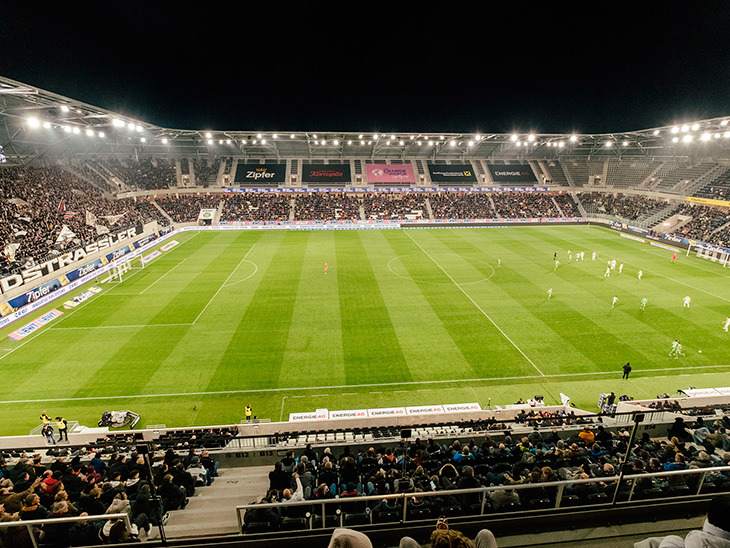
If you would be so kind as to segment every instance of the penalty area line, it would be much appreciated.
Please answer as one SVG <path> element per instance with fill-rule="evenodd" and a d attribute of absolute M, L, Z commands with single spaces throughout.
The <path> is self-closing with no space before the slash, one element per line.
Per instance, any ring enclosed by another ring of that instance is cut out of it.
<path fill-rule="evenodd" d="M 387 383 L 305 387 L 296 387 L 249 389 L 153 394 L 102 396 L 92 396 L 72 398 L 40 398 L 25 400 L 0 400 L 0 405 L 13 404 L 23 404 L 41 402 L 65 402 L 88 401 L 124 400 L 159 398 L 191 397 L 223 395 L 250 394 L 260 394 L 282 392 L 296 392 L 327 389 L 334 390 L 366 388 L 377 388 L 399 386 L 458 384 L 498 381 L 538 380 L 543 381 L 553 378 L 573 378 L 609 375 L 614 375 L 618 378 L 622 371 L 609 371 L 522 376 L 457 379 L 422 381 L 408 381 Z M 699 369 L 730 368 L 730 365 L 713 365 L 705 366 L 684 367 L 678 376 L 686 374 L 686 372 Z M 639 370 L 635 368 L 632 373 L 642 373 L 666 371 L 677 371 L 677 367 Z M 300 395 L 296 396 L 286 396 L 293 398 L 306 396 Z"/>

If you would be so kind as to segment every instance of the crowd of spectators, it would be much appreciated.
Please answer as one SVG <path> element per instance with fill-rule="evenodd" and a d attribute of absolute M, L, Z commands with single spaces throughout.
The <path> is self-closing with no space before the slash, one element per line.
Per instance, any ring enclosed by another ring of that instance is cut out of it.
<path fill-rule="evenodd" d="M 149 159 L 137 159 L 133 158 L 123 159 L 110 158 L 99 160 L 109 172 L 124 182 L 128 187 L 143 190 L 154 190 L 165 189 L 177 186 L 175 164 L 161 158 Z"/>
<path fill-rule="evenodd" d="M 187 193 L 185 194 L 167 194 L 155 196 L 155 200 L 167 213 L 174 223 L 181 223 L 196 222 L 202 209 L 217 209 L 222 198 L 222 194 L 198 194 Z"/>
<path fill-rule="evenodd" d="M 101 234 L 135 225 L 153 218 L 160 218 L 144 205 L 144 201 L 116 200 L 108 198 L 95 186 L 58 167 L 5 168 L 0 173 L 0 240 L 4 243 L 0 253 L 0 270 L 6 272 L 25 265 L 41 262 L 50 255 L 62 253 L 98 240 Z M 64 226 L 74 234 L 68 239 L 57 241 Z M 87 213 L 91 214 L 95 220 L 90 224 Z"/>
<path fill-rule="evenodd" d="M 220 158 L 216 158 L 208 162 L 207 160 L 199 159 L 195 159 L 193 163 L 193 167 L 195 171 L 195 177 L 198 186 L 208 187 L 210 182 L 214 182 L 220 168 L 221 160 Z"/>
<path fill-rule="evenodd" d="M 366 220 L 394 220 L 398 219 L 403 220 L 409 218 L 417 219 L 424 218 L 429 218 L 426 202 L 429 196 L 427 193 L 406 192 L 404 193 L 384 193 L 380 194 L 372 193 L 368 193 L 362 196 L 362 203 Z"/>
<path fill-rule="evenodd" d="M 342 220 L 360 220 L 360 202 L 355 194 L 341 193 L 327 193 L 313 192 L 295 194 L 294 215 L 294 221 L 319 221 Z"/>
<path fill-rule="evenodd" d="M 682 215 L 692 216 L 692 220 L 678 229 L 674 234 L 686 238 L 714 244 L 725 247 L 730 245 L 730 227 L 726 226 L 730 221 L 730 212 L 715 207 L 697 204 L 682 204 L 676 213 Z"/>
<path fill-rule="evenodd" d="M 495 214 L 490 198 L 490 194 L 485 192 L 466 192 L 450 193 L 445 192 L 429 194 L 429 201 L 434 219 L 480 219 L 493 218 Z"/>
<path fill-rule="evenodd" d="M 23 456 L 13 466 L 0 459 L 0 521 L 42 520 L 50 518 L 98 516 L 108 514 L 128 514 L 132 525 L 130 533 L 122 520 L 115 519 L 52 523 L 33 527 L 33 534 L 41 544 L 58 548 L 121 543 L 156 534 L 155 526 L 166 523 L 170 511 L 184 509 L 196 490 L 213 482 L 217 474 L 217 462 L 205 451 L 191 450 L 183 455 L 171 450 L 153 457 L 149 466 L 142 454 L 100 451 L 71 458 L 60 456 L 50 459 L 38 453 L 29 457 Z M 30 546 L 29 532 L 26 527 L 0 528 L 0 544 L 7 546 Z"/>
<path fill-rule="evenodd" d="M 441 515 L 466 515 L 481 512 L 481 494 L 453 495 L 450 490 L 499 486 L 505 489 L 490 491 L 487 512 L 523 508 L 554 507 L 557 488 L 547 483 L 575 479 L 596 479 L 592 482 L 567 484 L 562 495 L 564 505 L 609 501 L 617 487 L 615 477 L 621 469 L 626 475 L 725 466 L 730 462 L 726 431 L 728 419 L 707 425 L 699 419 L 690 427 L 680 418 L 668 429 L 666 438 L 651 438 L 647 432 L 632 443 L 628 430 L 609 431 L 601 424 L 586 424 L 566 437 L 555 429 L 538 429 L 537 424 L 529 434 L 499 437 L 488 432 L 481 438 L 441 443 L 433 439 L 395 443 L 353 452 L 346 446 L 337 455 L 328 447 L 318 450 L 309 445 L 297 456 L 293 450 L 275 464 L 269 475 L 269 488 L 265 496 L 251 504 L 299 501 L 354 500 L 363 495 L 374 496 L 409 493 L 407 510 L 410 519 L 432 518 Z M 678 475 L 624 481 L 618 488 L 619 500 L 657 496 L 687 493 L 698 488 L 699 475 Z M 398 521 L 403 513 L 402 498 L 386 498 L 361 504 L 330 504 L 327 511 L 334 513 L 339 505 L 347 523 L 348 514 L 368 513 L 373 521 Z M 301 520 L 308 512 L 319 513 L 319 506 L 281 504 L 272 508 L 248 509 L 243 524 L 264 523 L 275 529 L 288 520 Z M 702 488 L 710 492 L 730 490 L 730 474 L 710 473 L 703 480 Z M 531 486 L 518 489 L 510 488 L 517 485 Z M 439 494 L 426 497 L 426 492 Z"/>
<path fill-rule="evenodd" d="M 221 214 L 220 221 L 227 222 L 233 222 L 254 221 L 258 222 L 273 221 L 281 222 L 289 220 L 291 208 L 291 196 L 283 193 L 267 193 L 244 192 L 226 194 L 224 198 L 224 204 Z"/>
<path fill-rule="evenodd" d="M 615 216 L 631 220 L 637 220 L 641 217 L 651 213 L 665 206 L 666 202 L 664 200 L 638 195 L 609 194 L 590 192 L 590 193 L 580 193 L 580 200 L 587 212 L 592 213 L 597 213 Z"/>
<path fill-rule="evenodd" d="M 492 194 L 496 212 L 498 218 L 553 218 L 561 216 L 560 212 L 552 198 L 552 193 L 536 192 L 506 192 Z"/>

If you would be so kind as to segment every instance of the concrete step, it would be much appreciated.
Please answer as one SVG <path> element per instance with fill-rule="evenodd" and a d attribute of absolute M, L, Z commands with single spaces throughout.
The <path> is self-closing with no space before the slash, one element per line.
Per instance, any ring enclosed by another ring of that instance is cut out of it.
<path fill-rule="evenodd" d="M 166 535 L 170 538 L 219 534 L 235 534 L 239 532 L 235 508 L 237 505 L 248 504 L 265 495 L 269 485 L 268 474 L 273 467 L 267 466 L 232 468 L 219 468 L 217 477 L 212 485 L 197 488 L 194 496 L 190 497 L 189 502 L 184 510 L 170 512 L 170 518 L 165 528 Z"/>

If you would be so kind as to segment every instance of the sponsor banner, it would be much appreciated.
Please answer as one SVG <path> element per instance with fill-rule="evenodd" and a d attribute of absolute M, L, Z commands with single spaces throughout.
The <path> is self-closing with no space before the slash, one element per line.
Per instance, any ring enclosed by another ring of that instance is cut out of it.
<path fill-rule="evenodd" d="M 647 240 L 644 239 L 637 236 L 629 235 L 630 234 L 621 233 L 620 236 L 624 238 L 633 240 L 639 242 L 643 243 L 647 243 Z"/>
<path fill-rule="evenodd" d="M 289 417 L 289 421 L 296 422 L 318 420 L 328 420 L 329 416 L 329 413 L 327 409 L 319 409 L 314 412 L 291 413 Z"/>
<path fill-rule="evenodd" d="M 174 240 L 170 242 L 162 246 L 161 246 L 160 250 L 164 252 L 169 251 L 167 250 L 171 249 L 176 246 L 179 245 L 179 241 Z"/>
<path fill-rule="evenodd" d="M 145 264 L 158 257 L 162 255 L 161 251 L 156 250 L 151 253 L 147 255 L 142 257 L 141 260 L 142 263 Z"/>
<path fill-rule="evenodd" d="M 686 238 L 677 236 L 670 234 L 663 233 L 662 238 L 670 241 L 675 243 L 687 245 L 693 245 L 696 243 L 694 240 L 690 240 Z"/>
<path fill-rule="evenodd" d="M 351 173 L 349 164 L 311 164 L 302 166 L 302 183 L 347 183 L 351 182 Z"/>
<path fill-rule="evenodd" d="M 357 410 L 329 411 L 329 419 L 362 419 L 368 417 L 368 409 L 361 409 Z"/>
<path fill-rule="evenodd" d="M 711 205 L 716 205 L 724 207 L 730 207 L 730 201 L 721 200 L 688 196 L 684 198 L 686 201 L 700 204 Z"/>
<path fill-rule="evenodd" d="M 9 334 L 9 338 L 13 340 L 20 340 L 31 334 L 50 322 L 64 313 L 56 309 L 53 309 L 36 319 L 15 331 Z"/>
<path fill-rule="evenodd" d="M 444 409 L 442 405 L 434 405 L 432 406 L 424 406 L 410 407 L 406 407 L 406 413 L 409 415 L 421 415 L 440 414 L 444 414 Z"/>
<path fill-rule="evenodd" d="M 481 407 L 479 403 L 467 403 L 463 404 L 447 404 L 443 405 L 444 412 L 448 413 L 457 412 L 465 412 L 482 411 Z"/>
<path fill-rule="evenodd" d="M 488 167 L 492 180 L 496 183 L 521 183 L 536 182 L 537 180 L 530 164 L 508 165 L 495 165 L 489 164 Z"/>
<path fill-rule="evenodd" d="M 22 271 L 18 274 L 13 274 L 0 279 L 0 292 L 4 293 L 35 281 L 51 273 L 86 259 L 88 255 L 104 250 L 124 240 L 130 239 L 142 233 L 143 229 L 141 224 L 120 232 L 107 234 L 101 239 L 82 248 L 60 255 L 42 263 L 31 267 Z"/>
<path fill-rule="evenodd" d="M 68 309 L 72 309 L 101 291 L 103 290 L 97 286 L 93 286 L 75 297 L 63 303 L 64 308 Z"/>
<path fill-rule="evenodd" d="M 681 250 L 675 247 L 659 243 L 654 241 L 649 241 L 650 245 L 660 248 L 675 252 L 677 253 L 681 252 Z"/>
<path fill-rule="evenodd" d="M 198 218 L 198 220 L 208 220 L 212 221 L 215 215 L 216 209 L 201 209 Z"/>
<path fill-rule="evenodd" d="M 261 184 L 268 183 L 279 184 L 286 182 L 286 165 L 282 164 L 274 164 L 268 165 L 243 163 L 239 162 L 237 166 L 234 181 L 236 183 L 250 183 Z"/>
<path fill-rule="evenodd" d="M 368 409 L 368 417 L 382 417 L 401 416 L 405 416 L 407 413 L 405 407 L 391 407 L 393 408 L 388 408 Z"/>
<path fill-rule="evenodd" d="M 114 265 L 110 263 L 109 258 L 118 254 L 120 249 L 103 257 L 67 273 L 60 277 L 6 302 L 0 305 L 0 329 L 10 324 L 68 293 L 105 272 L 109 271 Z M 131 252 L 135 257 L 151 247 L 153 243 L 148 243 L 147 246 Z M 47 285 L 51 290 L 50 292 L 40 288 Z M 175 232 L 171 232 L 163 238 L 169 237 Z M 133 245 L 125 247 L 131 250 Z M 158 233 L 163 234 L 164 230 Z"/>
<path fill-rule="evenodd" d="M 415 175 L 411 164 L 366 164 L 365 171 L 366 179 L 368 183 L 416 183 Z"/>
<path fill-rule="evenodd" d="M 231 187 L 222 189 L 224 193 L 288 193 L 335 192 L 340 193 L 344 192 L 359 193 L 377 192 L 381 193 L 396 192 L 400 193 L 405 192 L 518 192 L 545 192 L 550 191 L 550 187 L 528 187 L 516 186 L 494 187 L 412 187 L 323 187 L 301 188 L 294 187 L 286 188 L 243 188 Z"/>
<path fill-rule="evenodd" d="M 730 389 L 726 388 L 704 388 L 702 389 L 684 389 L 680 391 L 689 397 L 700 397 L 715 396 L 726 395 Z"/>
<path fill-rule="evenodd" d="M 437 183 L 459 182 L 464 183 L 473 182 L 477 181 L 476 175 L 471 165 L 437 165 L 429 164 L 428 166 L 431 181 Z"/>

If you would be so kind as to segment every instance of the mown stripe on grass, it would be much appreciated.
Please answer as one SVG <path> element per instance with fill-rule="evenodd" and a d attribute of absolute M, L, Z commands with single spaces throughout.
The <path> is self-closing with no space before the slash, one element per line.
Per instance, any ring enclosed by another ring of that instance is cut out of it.
<path fill-rule="evenodd" d="M 410 381 L 412 377 L 396 335 L 392 321 L 389 314 L 362 241 L 363 236 L 359 231 L 335 233 L 335 243 L 337 266 L 338 295 L 340 303 L 345 377 L 348 384 L 356 384 L 378 382 L 385 378 L 395 382 Z"/>
<path fill-rule="evenodd" d="M 281 374 L 297 295 L 309 232 L 288 232 L 281 238 L 274 256 L 262 276 L 261 280 L 242 317 L 208 385 L 207 390 L 246 388 L 277 388 Z"/>

